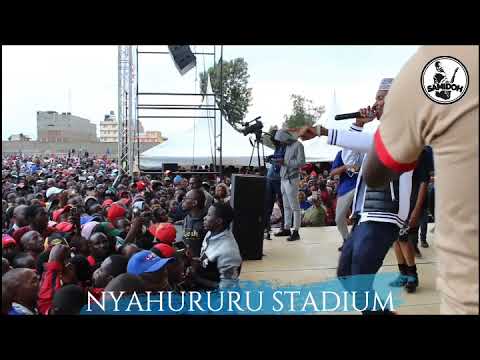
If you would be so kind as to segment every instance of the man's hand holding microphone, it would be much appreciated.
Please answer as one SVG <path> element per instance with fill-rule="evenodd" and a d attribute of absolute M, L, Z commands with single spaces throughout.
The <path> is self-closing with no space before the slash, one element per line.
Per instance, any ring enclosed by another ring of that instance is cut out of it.
<path fill-rule="evenodd" d="M 376 115 L 375 108 L 369 106 L 366 108 L 361 108 L 358 113 L 346 114 L 351 116 L 346 117 L 339 115 L 339 120 L 343 120 L 355 117 L 356 120 L 354 124 L 355 126 L 362 127 L 367 123 L 375 119 Z M 320 125 L 321 126 L 313 127 L 307 126 L 302 128 L 298 131 L 298 137 L 304 141 L 313 139 L 317 136 L 328 136 L 328 129 Z"/>

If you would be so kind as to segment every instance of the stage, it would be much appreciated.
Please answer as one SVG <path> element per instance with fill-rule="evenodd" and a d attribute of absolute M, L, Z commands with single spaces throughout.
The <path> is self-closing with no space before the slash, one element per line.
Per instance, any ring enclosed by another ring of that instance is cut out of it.
<path fill-rule="evenodd" d="M 285 237 L 276 238 L 272 235 L 272 240 L 264 240 L 264 258 L 260 261 L 245 261 L 242 267 L 241 280 L 262 280 L 277 281 L 282 284 L 305 284 L 334 278 L 336 274 L 336 269 L 339 253 L 337 249 L 340 245 L 341 239 L 336 227 L 309 227 L 300 229 L 301 241 L 287 242 Z M 436 259 L 434 246 L 434 235 L 431 231 L 433 224 L 429 224 L 427 238 L 430 247 L 425 249 L 420 247 L 423 258 L 416 258 L 420 284 L 415 293 L 411 294 L 405 293 L 405 303 L 397 309 L 397 314 L 420 315 L 439 314 L 439 296 L 435 286 L 436 272 Z M 380 272 L 399 272 L 393 248 L 388 253 Z M 325 314 L 346 314 L 344 313 L 321 313 Z"/>

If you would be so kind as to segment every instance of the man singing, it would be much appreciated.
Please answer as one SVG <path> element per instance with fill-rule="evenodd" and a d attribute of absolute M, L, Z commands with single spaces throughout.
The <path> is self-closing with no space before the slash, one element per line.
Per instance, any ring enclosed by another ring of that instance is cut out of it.
<path fill-rule="evenodd" d="M 353 211 L 356 222 L 350 236 L 344 244 L 338 264 L 337 275 L 341 278 L 352 275 L 359 275 L 376 274 L 382 265 L 388 251 L 398 237 L 400 228 L 405 225 L 409 213 L 412 171 L 406 172 L 396 179 L 381 187 L 368 187 L 362 177 L 362 172 L 367 156 L 365 156 L 360 169 L 358 176 L 353 204 Z M 381 120 L 385 98 L 394 79 L 386 78 L 381 81 L 374 105 L 360 110 L 361 115 L 347 131 L 333 129 L 329 130 L 321 126 L 314 127 L 306 127 L 300 130 L 299 135 L 303 140 L 308 140 L 321 135 L 328 136 L 328 144 L 335 145 L 365 154 L 371 149 L 374 137 L 373 133 L 362 132 L 364 125 L 376 118 Z M 367 291 L 373 296 L 372 285 L 373 279 L 360 282 L 351 282 L 348 290 Z M 364 308 L 370 311 L 372 303 Z"/>

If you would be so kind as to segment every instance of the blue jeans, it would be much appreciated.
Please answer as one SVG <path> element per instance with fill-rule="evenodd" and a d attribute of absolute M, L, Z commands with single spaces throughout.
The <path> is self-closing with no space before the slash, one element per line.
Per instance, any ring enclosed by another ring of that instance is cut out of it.
<path fill-rule="evenodd" d="M 398 226 L 392 223 L 372 222 L 362 222 L 354 227 L 351 234 L 344 244 L 337 269 L 337 275 L 347 291 L 356 291 L 360 293 L 368 291 L 373 297 L 373 276 L 371 281 L 357 281 L 354 279 L 347 279 L 342 281 L 342 277 L 358 275 L 376 274 L 382 265 L 388 251 L 398 238 L 399 230 Z M 357 305 L 361 307 L 362 303 Z"/>

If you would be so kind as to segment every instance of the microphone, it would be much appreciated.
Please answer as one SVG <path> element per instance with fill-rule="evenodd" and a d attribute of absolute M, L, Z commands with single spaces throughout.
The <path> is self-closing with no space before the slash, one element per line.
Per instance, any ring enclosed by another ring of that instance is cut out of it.
<path fill-rule="evenodd" d="M 356 118 L 361 116 L 360 112 L 354 112 L 356 113 L 352 113 L 340 114 L 335 116 L 335 120 L 344 120 L 349 119 Z"/>
<path fill-rule="evenodd" d="M 343 120 L 362 117 L 360 112 L 356 112 L 352 113 L 349 113 L 336 115 L 334 119 L 337 120 Z M 370 112 L 367 116 L 372 118 L 376 115 L 375 114 L 374 112 Z"/>

